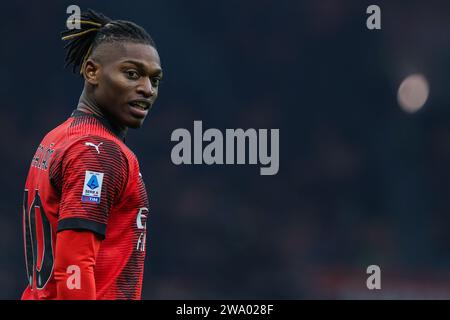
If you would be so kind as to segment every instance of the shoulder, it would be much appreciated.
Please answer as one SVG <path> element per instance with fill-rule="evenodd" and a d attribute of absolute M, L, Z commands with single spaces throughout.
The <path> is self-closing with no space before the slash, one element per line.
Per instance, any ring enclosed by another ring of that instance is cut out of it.
<path fill-rule="evenodd" d="M 123 161 L 128 162 L 128 158 L 126 150 L 120 142 L 114 139 L 107 137 L 95 135 L 85 135 L 87 136 L 80 137 L 72 141 L 68 144 L 64 153 L 64 157 L 69 159 L 73 157 L 87 159 L 97 159 L 103 162 L 112 162 Z"/>
<path fill-rule="evenodd" d="M 128 170 L 131 161 L 130 161 L 125 148 L 123 146 L 118 139 L 113 139 L 108 137 L 97 135 L 85 135 L 71 139 L 61 148 L 60 148 L 55 156 L 55 161 L 53 164 L 64 171 L 68 168 L 72 168 L 99 167 L 112 170 Z"/>

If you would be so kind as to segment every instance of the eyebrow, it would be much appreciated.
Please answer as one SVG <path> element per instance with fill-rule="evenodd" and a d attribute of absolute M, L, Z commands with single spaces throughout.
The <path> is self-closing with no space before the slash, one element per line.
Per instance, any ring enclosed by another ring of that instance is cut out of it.
<path fill-rule="evenodd" d="M 146 66 L 141 62 L 136 60 L 126 60 L 121 63 L 130 63 L 135 65 L 141 69 L 143 70 L 147 70 Z M 162 76 L 163 72 L 161 68 L 157 68 L 152 72 L 150 73 L 154 74 L 158 74 L 158 75 Z"/>

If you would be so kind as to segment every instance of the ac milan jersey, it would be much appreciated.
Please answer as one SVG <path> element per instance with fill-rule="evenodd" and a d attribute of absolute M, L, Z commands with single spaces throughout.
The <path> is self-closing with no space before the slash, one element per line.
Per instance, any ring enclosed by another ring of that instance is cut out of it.
<path fill-rule="evenodd" d="M 140 299 L 142 286 L 146 239 L 146 226 L 149 207 L 146 191 L 136 156 L 124 143 L 119 133 L 103 118 L 77 110 L 67 120 L 46 135 L 40 144 L 32 160 L 25 186 L 23 214 L 23 228 L 26 264 L 29 283 L 21 299 L 55 299 L 57 294 L 55 281 L 53 275 L 56 233 L 63 230 L 90 230 L 103 238 L 97 257 L 94 270 L 97 299 Z"/>

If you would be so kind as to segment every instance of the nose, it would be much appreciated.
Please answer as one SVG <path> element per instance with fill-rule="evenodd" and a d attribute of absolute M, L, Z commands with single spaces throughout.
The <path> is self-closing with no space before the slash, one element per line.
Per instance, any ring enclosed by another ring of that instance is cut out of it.
<path fill-rule="evenodd" d="M 150 79 L 148 78 L 143 78 L 142 82 L 140 84 L 137 89 L 137 92 L 147 98 L 151 97 L 155 95 L 156 91 L 152 84 Z"/>

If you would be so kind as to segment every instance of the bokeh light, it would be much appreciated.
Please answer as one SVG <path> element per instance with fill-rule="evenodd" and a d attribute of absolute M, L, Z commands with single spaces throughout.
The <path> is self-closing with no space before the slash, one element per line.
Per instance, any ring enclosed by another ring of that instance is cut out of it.
<path fill-rule="evenodd" d="M 422 108 L 426 102 L 428 98 L 429 94 L 429 85 L 427 80 L 425 76 L 421 74 L 412 74 L 403 80 L 399 87 L 397 96 L 399 105 L 405 112 L 412 113 L 416 112 Z"/>

